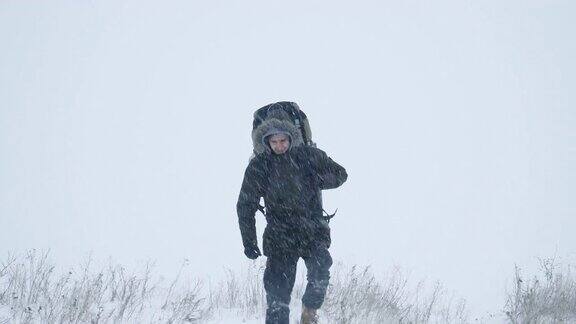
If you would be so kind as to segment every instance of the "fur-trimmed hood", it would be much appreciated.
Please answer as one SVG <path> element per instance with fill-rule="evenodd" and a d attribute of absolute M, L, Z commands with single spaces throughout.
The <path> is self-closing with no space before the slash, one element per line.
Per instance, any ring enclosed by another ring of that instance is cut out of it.
<path fill-rule="evenodd" d="M 252 131 L 252 137 L 254 149 L 257 155 L 264 152 L 272 152 L 269 146 L 265 141 L 268 136 L 281 133 L 290 136 L 290 150 L 294 147 L 302 145 L 304 142 L 300 131 L 289 119 L 269 118 Z"/>

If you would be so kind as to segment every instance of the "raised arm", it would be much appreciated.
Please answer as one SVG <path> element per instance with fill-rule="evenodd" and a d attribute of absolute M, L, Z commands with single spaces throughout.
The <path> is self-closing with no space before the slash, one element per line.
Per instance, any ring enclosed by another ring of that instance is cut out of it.
<path fill-rule="evenodd" d="M 320 189 L 331 189 L 336 188 L 343 184 L 347 179 L 348 176 L 346 170 L 342 166 L 335 162 L 323 151 L 319 149 L 315 148 L 311 148 L 313 157 L 314 165 L 318 178 L 319 184 Z"/>

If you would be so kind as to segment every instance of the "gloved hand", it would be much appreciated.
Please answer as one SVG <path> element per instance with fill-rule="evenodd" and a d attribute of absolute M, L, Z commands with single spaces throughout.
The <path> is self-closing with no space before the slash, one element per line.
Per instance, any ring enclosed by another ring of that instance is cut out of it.
<path fill-rule="evenodd" d="M 249 247 L 245 247 L 244 249 L 244 253 L 248 258 L 253 260 L 257 258 L 262 255 L 258 247 L 259 246 L 253 246 Z"/>

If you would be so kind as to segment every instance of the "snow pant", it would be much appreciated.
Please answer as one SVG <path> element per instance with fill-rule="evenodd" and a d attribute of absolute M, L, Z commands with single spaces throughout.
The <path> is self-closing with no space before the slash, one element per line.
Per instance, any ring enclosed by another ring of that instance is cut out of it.
<path fill-rule="evenodd" d="M 300 255 L 274 255 L 268 257 L 264 274 L 264 285 L 266 292 L 267 305 L 266 318 L 266 324 L 289 324 L 289 306 L 291 298 L 291 293 L 295 282 L 297 263 Z M 313 249 L 309 255 L 305 256 L 300 256 L 304 259 L 307 270 L 307 285 L 302 300 L 303 305 L 309 308 L 316 309 L 320 308 L 324 300 L 330 277 L 329 269 L 332 264 L 332 258 L 327 248 L 323 247 L 318 247 Z"/>

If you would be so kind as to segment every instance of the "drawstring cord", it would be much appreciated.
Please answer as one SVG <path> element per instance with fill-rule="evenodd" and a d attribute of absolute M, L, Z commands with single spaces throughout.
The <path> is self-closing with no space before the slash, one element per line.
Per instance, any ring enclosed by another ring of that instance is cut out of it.
<path fill-rule="evenodd" d="M 323 209 L 321 210 L 327 215 L 323 215 L 323 218 L 329 223 L 331 219 L 335 216 L 338 210 L 338 209 L 335 210 L 333 214 L 330 214 Z"/>
<path fill-rule="evenodd" d="M 321 217 L 326 220 L 328 222 L 335 216 L 338 210 L 337 208 L 334 212 L 334 213 L 331 214 L 326 211 L 327 210 L 322 209 L 322 212 L 326 214 Z M 258 210 L 265 216 L 266 216 L 266 212 L 265 207 L 259 204 L 258 206 Z"/>

